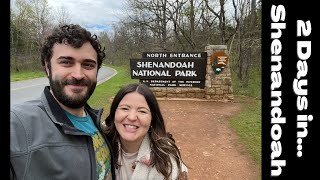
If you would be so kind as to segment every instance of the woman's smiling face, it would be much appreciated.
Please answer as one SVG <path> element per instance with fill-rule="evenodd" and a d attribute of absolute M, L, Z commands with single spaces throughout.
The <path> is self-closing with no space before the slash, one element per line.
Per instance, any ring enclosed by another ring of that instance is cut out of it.
<path fill-rule="evenodd" d="M 131 151 L 136 152 L 139 148 L 146 134 L 147 134 L 151 124 L 151 118 L 152 118 L 151 114 L 150 109 L 146 101 L 145 97 L 137 92 L 133 92 L 126 94 L 120 102 L 115 113 L 115 125 L 118 132 L 120 136 L 120 140 L 123 147 L 122 148 L 126 151 Z"/>

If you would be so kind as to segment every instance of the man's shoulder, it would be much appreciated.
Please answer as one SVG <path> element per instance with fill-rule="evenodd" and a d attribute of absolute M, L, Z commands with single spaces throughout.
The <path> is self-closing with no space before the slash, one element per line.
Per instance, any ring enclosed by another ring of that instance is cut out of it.
<path fill-rule="evenodd" d="M 33 101 L 28 101 L 18 104 L 12 105 L 10 109 L 11 119 L 25 119 L 29 117 L 40 116 L 41 112 L 43 112 L 45 111 L 43 105 L 40 100 L 31 100 Z"/>
<path fill-rule="evenodd" d="M 26 101 L 21 103 L 12 105 L 10 109 L 11 112 L 18 112 L 22 111 L 22 112 L 33 109 L 40 108 L 43 106 L 41 101 L 38 99 L 36 100 Z"/>
<path fill-rule="evenodd" d="M 10 112 L 10 126 L 11 134 L 14 136 L 18 136 L 15 138 L 22 139 L 23 139 L 22 135 L 25 134 L 25 136 L 29 135 L 32 136 L 33 132 L 37 132 L 44 127 L 46 127 L 52 123 L 46 110 L 40 100 L 32 100 L 34 101 L 29 101 L 18 104 L 12 106 Z"/>

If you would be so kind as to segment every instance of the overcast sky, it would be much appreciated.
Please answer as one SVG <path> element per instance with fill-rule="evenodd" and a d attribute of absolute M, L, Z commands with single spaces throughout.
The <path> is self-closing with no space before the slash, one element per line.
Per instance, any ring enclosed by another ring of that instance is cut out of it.
<path fill-rule="evenodd" d="M 101 30 L 110 30 L 112 24 L 117 22 L 124 14 L 125 0 L 47 0 L 49 4 L 52 8 L 64 7 L 67 11 L 71 18 L 71 23 L 78 24 L 89 29 L 90 31 L 95 32 Z"/>

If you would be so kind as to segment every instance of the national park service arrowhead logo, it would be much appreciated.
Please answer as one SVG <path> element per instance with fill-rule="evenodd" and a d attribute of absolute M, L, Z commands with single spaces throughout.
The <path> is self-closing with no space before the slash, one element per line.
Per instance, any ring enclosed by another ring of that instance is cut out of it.
<path fill-rule="evenodd" d="M 216 74 L 218 74 L 222 72 L 226 66 L 228 62 L 229 57 L 224 53 L 226 52 L 215 52 L 210 58 L 211 65 L 213 70 Z"/>

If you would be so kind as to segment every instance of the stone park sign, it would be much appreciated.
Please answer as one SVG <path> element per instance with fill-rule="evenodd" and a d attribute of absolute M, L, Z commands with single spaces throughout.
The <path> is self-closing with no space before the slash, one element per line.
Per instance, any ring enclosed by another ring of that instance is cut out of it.
<path fill-rule="evenodd" d="M 142 59 L 130 59 L 130 71 L 132 79 L 139 79 L 140 83 L 146 84 L 155 94 L 157 98 L 168 98 L 172 99 L 177 98 L 192 98 L 219 101 L 233 101 L 233 92 L 231 78 L 231 73 L 229 63 L 229 57 L 226 45 L 207 45 L 204 52 L 142 52 Z"/>

